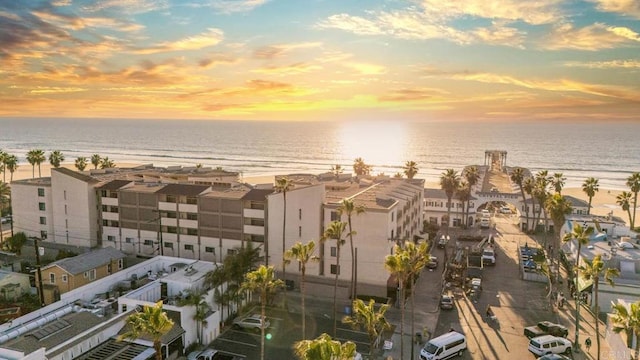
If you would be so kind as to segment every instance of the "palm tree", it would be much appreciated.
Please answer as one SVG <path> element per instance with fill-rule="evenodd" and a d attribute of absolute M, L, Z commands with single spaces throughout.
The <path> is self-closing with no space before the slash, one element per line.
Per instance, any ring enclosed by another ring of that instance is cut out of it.
<path fill-rule="evenodd" d="M 541 217 L 543 212 L 545 216 L 545 231 L 546 233 L 547 222 L 545 205 L 546 201 L 549 196 L 548 187 L 550 183 L 550 179 L 547 170 L 542 170 L 537 173 L 534 182 L 533 196 L 537 199 L 536 200 L 540 205 L 535 219 L 534 220 L 534 227 L 536 223 L 537 224 Z"/>
<path fill-rule="evenodd" d="M 210 305 L 205 301 L 205 297 L 206 293 L 200 289 L 192 290 L 194 289 L 186 289 L 186 296 L 179 301 L 178 304 L 180 306 L 193 306 L 196 310 L 194 314 L 193 318 L 196 322 L 196 330 L 198 338 L 198 343 L 202 345 L 203 335 L 203 328 L 206 324 L 205 320 L 208 313 L 211 309 Z"/>
<path fill-rule="evenodd" d="M 11 195 L 11 191 L 10 188 L 7 183 L 0 181 L 0 218 L 5 205 L 7 203 L 8 203 Z M 2 236 L 1 236 L 3 231 L 2 227 L 2 223 L 0 221 L 0 240 L 2 240 Z"/>
<path fill-rule="evenodd" d="M 591 205 L 592 203 L 592 199 L 595 195 L 595 193 L 599 191 L 599 186 L 598 179 L 597 179 L 593 177 L 590 177 L 586 179 L 582 185 L 582 189 L 589 198 L 588 214 L 590 214 Z"/>
<path fill-rule="evenodd" d="M 529 212 L 529 208 L 526 203 L 525 191 L 524 188 L 525 172 L 523 168 L 517 167 L 512 171 L 510 176 L 510 180 L 516 184 L 517 184 L 520 190 L 523 201 L 525 211 L 527 220 L 527 228 L 528 226 Z"/>
<path fill-rule="evenodd" d="M 350 295 L 352 300 L 356 298 L 356 294 L 355 273 L 356 269 L 354 248 L 353 241 L 353 237 L 356 233 L 352 228 L 352 215 L 357 215 L 365 212 L 365 207 L 362 205 L 356 205 L 352 199 L 343 199 L 338 209 L 338 214 L 341 216 L 346 213 L 349 233 L 349 238 L 351 254 L 351 262 L 352 266 L 351 273 L 351 278 Z"/>
<path fill-rule="evenodd" d="M 478 182 L 480 178 L 478 167 L 476 165 L 465 168 L 463 175 L 466 180 L 468 184 L 470 195 L 472 189 Z M 465 223 L 468 227 L 468 221 L 471 195 L 467 201 L 465 220 Z"/>
<path fill-rule="evenodd" d="M 613 276 L 619 276 L 619 271 L 615 268 L 605 268 L 601 254 L 597 254 L 592 260 L 584 259 L 585 264 L 580 266 L 579 268 L 582 278 L 586 280 L 592 280 L 593 282 L 595 297 L 595 307 L 594 315 L 597 351 L 597 360 L 600 360 L 600 350 L 601 346 L 600 341 L 599 322 L 600 324 L 599 316 L 600 312 L 599 303 L 599 284 L 600 276 L 603 276 L 604 280 L 610 285 L 614 287 Z"/>
<path fill-rule="evenodd" d="M 301 242 L 297 242 L 293 247 L 285 252 L 285 259 L 294 260 L 298 261 L 301 275 L 300 276 L 300 281 L 302 320 L 302 338 L 306 339 L 306 322 L 305 299 L 305 284 L 306 266 L 311 261 L 319 261 L 318 257 L 314 255 L 315 249 L 315 241 L 310 241 L 306 244 L 302 244 Z"/>
<path fill-rule="evenodd" d="M 90 159 L 91 163 L 92 164 L 94 165 L 94 169 L 97 169 L 99 165 L 100 165 L 102 161 L 102 157 L 98 154 L 93 154 Z"/>
<path fill-rule="evenodd" d="M 405 241 L 404 251 L 407 255 L 409 259 L 410 272 L 409 276 L 411 287 L 410 292 L 412 304 L 411 315 L 411 334 L 414 334 L 415 328 L 414 324 L 415 322 L 415 283 L 420 273 L 430 260 L 427 242 L 423 242 L 418 245 L 415 242 Z M 412 340 L 411 354 L 414 354 L 414 343 Z"/>
<path fill-rule="evenodd" d="M 286 261 L 284 256 L 286 251 L 286 223 L 287 205 L 287 201 L 286 196 L 289 191 L 293 189 L 294 185 L 292 181 L 286 177 L 279 177 L 276 181 L 274 189 L 276 193 L 282 193 L 283 197 L 283 214 L 282 218 L 283 222 L 282 229 L 282 279 L 286 281 Z M 283 298 L 284 306 L 287 307 L 286 291 L 286 287 L 283 293 Z M 268 259 L 265 263 L 268 265 Z"/>
<path fill-rule="evenodd" d="M 334 175 L 336 180 L 338 180 L 340 174 L 344 171 L 341 165 L 337 164 L 331 166 L 331 171 Z"/>
<path fill-rule="evenodd" d="M 462 224 L 465 225 L 466 216 L 465 209 L 465 205 L 470 201 L 471 197 L 471 188 L 468 183 L 464 180 L 460 181 L 458 189 L 456 189 L 455 195 L 462 205 Z"/>
<path fill-rule="evenodd" d="M 413 178 L 418 172 L 418 170 L 417 163 L 413 161 L 407 161 L 403 167 L 404 173 L 407 177 L 409 179 L 413 179 Z"/>
<path fill-rule="evenodd" d="M 547 198 L 545 203 L 546 213 L 548 213 L 554 225 L 554 230 L 553 247 L 555 251 L 556 264 L 557 264 L 556 270 L 558 271 L 559 267 L 560 241 L 560 231 L 566 220 L 566 215 L 571 214 L 572 208 L 569 201 L 561 195 L 557 193 Z"/>
<path fill-rule="evenodd" d="M 612 329 L 616 334 L 624 331 L 627 335 L 628 346 L 631 347 L 634 334 L 636 338 L 635 353 L 634 359 L 638 359 L 640 354 L 640 301 L 630 304 L 629 309 L 622 303 L 612 303 L 612 321 L 613 325 Z"/>
<path fill-rule="evenodd" d="M 360 176 L 369 175 L 371 171 L 371 166 L 365 163 L 363 159 L 359 157 L 354 160 L 353 169 L 356 176 Z"/>
<path fill-rule="evenodd" d="M 328 334 L 324 333 L 314 340 L 302 340 L 295 343 L 293 347 L 295 355 L 301 360 L 350 360 L 354 358 L 356 354 L 356 347 L 355 343 L 348 341 L 344 343 L 334 340 L 328 335 Z"/>
<path fill-rule="evenodd" d="M 451 169 L 447 169 L 445 172 L 441 174 L 440 181 L 441 189 L 444 190 L 448 200 L 447 205 L 447 225 L 446 234 L 449 235 L 449 230 L 451 223 L 451 212 L 452 198 L 455 192 L 459 187 L 460 180 L 459 176 L 455 170 Z"/>
<path fill-rule="evenodd" d="M 86 157 L 77 157 L 75 161 L 75 167 L 80 171 L 84 171 L 87 165 L 88 165 L 88 161 Z"/>
<path fill-rule="evenodd" d="M 27 154 L 27 160 L 32 166 L 32 177 L 35 178 L 35 165 L 38 165 L 39 173 L 39 177 L 41 177 L 41 170 L 40 166 L 43 161 L 45 161 L 45 155 L 43 150 L 37 149 L 31 149 Z"/>
<path fill-rule="evenodd" d="M 525 193 L 529 195 L 531 202 L 531 206 L 532 220 L 536 221 L 535 220 L 535 205 L 536 203 L 534 193 L 535 185 L 535 181 L 532 177 L 528 177 L 523 180 L 522 190 L 523 189 Z M 531 227 L 529 224 L 530 219 L 529 216 L 529 209 L 530 208 L 526 207 L 527 219 L 527 230 L 535 230 L 535 222 Z"/>
<path fill-rule="evenodd" d="M 265 331 L 264 327 L 265 321 L 265 312 L 267 301 L 267 295 L 277 289 L 283 286 L 283 281 L 275 278 L 273 266 L 266 267 L 268 266 L 261 265 L 258 269 L 250 272 L 245 275 L 245 280 L 242 284 L 241 288 L 246 291 L 251 291 L 249 292 L 257 291 L 259 292 L 261 308 L 261 360 L 264 360 L 264 349 Z"/>
<path fill-rule="evenodd" d="M 392 255 L 386 255 L 384 265 L 387 270 L 395 278 L 398 283 L 399 299 L 398 299 L 401 311 L 401 319 L 400 330 L 401 338 L 405 337 L 404 336 L 405 302 L 405 287 L 408 277 L 412 270 L 409 256 L 399 245 L 395 245 Z M 404 359 L 404 347 L 403 345 L 404 341 L 400 341 L 400 359 Z"/>
<path fill-rule="evenodd" d="M 577 280 L 580 275 L 579 270 L 581 250 L 583 245 L 588 245 L 590 238 L 594 231 L 593 227 L 584 227 L 577 223 L 573 223 L 571 232 L 566 233 L 563 239 L 564 243 L 572 240 L 576 240 L 577 244 L 576 262 L 574 268 L 576 273 L 574 281 L 576 282 L 576 290 L 578 294 L 575 297 L 576 306 L 575 327 L 575 335 L 574 346 L 577 350 L 580 345 L 579 340 L 580 298 L 579 294 L 580 290 L 577 285 Z"/>
<path fill-rule="evenodd" d="M 155 356 L 156 360 L 163 360 L 161 345 L 162 346 L 161 340 L 162 336 L 171 330 L 174 324 L 172 320 L 171 321 L 162 307 L 162 301 L 158 301 L 155 306 L 144 306 L 142 311 L 134 313 L 127 318 L 126 323 L 128 327 L 127 332 L 119 336 L 118 340 L 121 341 L 124 339 L 136 340 L 140 335 L 147 335 L 152 338 L 155 351 Z"/>
<path fill-rule="evenodd" d="M 631 223 L 630 228 L 633 229 L 635 228 L 635 222 L 637 205 L 638 195 L 640 191 L 640 172 L 636 172 L 629 176 L 627 180 L 626 185 L 630 187 L 630 191 L 634 194 L 633 199 L 633 216 L 631 219 Z"/>
<path fill-rule="evenodd" d="M 554 174 L 550 179 L 551 186 L 552 186 L 556 193 L 561 194 L 561 192 L 565 184 L 566 179 L 563 175 L 563 173 L 554 173 Z"/>
<path fill-rule="evenodd" d="M 18 166 L 18 160 L 16 156 L 17 155 L 9 154 L 5 159 L 5 167 L 6 165 L 5 171 L 8 169 L 11 175 L 10 178 L 10 182 L 12 182 L 13 177 L 13 173 L 17 170 Z"/>
<path fill-rule="evenodd" d="M 100 166 L 101 169 L 113 168 L 115 167 L 115 163 L 107 157 L 105 157 L 101 159 Z"/>
<path fill-rule="evenodd" d="M 49 161 L 51 165 L 55 168 L 58 168 L 60 165 L 65 159 L 65 158 L 62 152 L 58 150 L 55 150 L 50 153 L 49 157 Z"/>
<path fill-rule="evenodd" d="M 330 239 L 336 241 L 336 261 L 334 285 L 333 306 L 333 316 L 334 322 L 333 331 L 334 337 L 337 329 L 337 293 L 338 279 L 340 271 L 340 259 L 341 247 L 346 240 L 342 238 L 347 225 L 348 224 L 340 221 L 332 221 L 329 225 L 325 230 L 321 240 L 323 243 Z M 348 236 L 352 235 L 349 232 L 347 235 Z"/>
<path fill-rule="evenodd" d="M 353 308 L 353 315 L 343 317 L 342 322 L 349 325 L 356 330 L 363 329 L 368 333 L 370 348 L 369 355 L 372 359 L 376 341 L 384 331 L 390 329 L 391 325 L 384 316 L 389 307 L 388 304 L 382 304 L 377 311 L 374 299 L 370 299 L 367 305 L 362 299 L 355 299 L 352 304 Z"/>
<path fill-rule="evenodd" d="M 8 153 L 2 150 L 0 150 L 0 172 L 4 173 L 3 174 L 3 179 L 2 181 L 6 182 L 6 160 L 9 155 Z"/>
<path fill-rule="evenodd" d="M 397 172 L 392 176 L 396 179 L 401 179 L 403 178 L 403 174 L 401 172 Z"/>
<path fill-rule="evenodd" d="M 621 207 L 623 211 L 627 211 L 630 223 L 630 229 L 633 230 L 632 219 L 631 210 L 630 212 L 631 204 L 631 200 L 633 195 L 631 192 L 623 191 L 621 193 L 616 196 L 616 203 L 621 206 Z"/>

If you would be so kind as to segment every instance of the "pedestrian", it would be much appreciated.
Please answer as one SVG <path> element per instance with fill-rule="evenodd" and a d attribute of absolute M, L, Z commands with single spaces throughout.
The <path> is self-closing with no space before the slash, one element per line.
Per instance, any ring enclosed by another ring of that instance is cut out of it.
<path fill-rule="evenodd" d="M 587 350 L 588 352 L 590 348 L 592 343 L 590 338 L 587 338 L 585 341 L 585 346 Z"/>

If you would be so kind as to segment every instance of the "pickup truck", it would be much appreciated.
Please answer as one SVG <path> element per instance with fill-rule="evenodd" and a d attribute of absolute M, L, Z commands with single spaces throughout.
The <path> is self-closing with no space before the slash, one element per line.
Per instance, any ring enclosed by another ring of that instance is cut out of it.
<path fill-rule="evenodd" d="M 544 335 L 549 335 L 561 337 L 568 337 L 568 330 L 565 326 L 555 323 L 548 321 L 540 321 L 537 325 L 526 327 L 524 329 L 524 335 L 528 337 L 528 338 L 532 338 Z"/>
<path fill-rule="evenodd" d="M 244 359 L 244 356 L 234 354 L 230 353 L 226 353 L 222 351 L 213 349 L 206 349 L 199 351 L 195 351 L 188 354 L 187 360 L 240 360 Z"/>
<path fill-rule="evenodd" d="M 496 261 L 496 254 L 493 248 L 494 247 L 488 247 L 484 249 L 483 248 L 482 259 L 483 264 L 488 265 L 495 265 Z"/>

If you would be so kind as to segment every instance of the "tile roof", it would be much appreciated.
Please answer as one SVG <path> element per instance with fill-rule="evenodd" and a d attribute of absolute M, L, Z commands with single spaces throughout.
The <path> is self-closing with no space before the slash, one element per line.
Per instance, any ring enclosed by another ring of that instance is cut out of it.
<path fill-rule="evenodd" d="M 180 184 L 169 184 L 161 188 L 155 193 L 162 194 L 179 195 L 194 196 L 198 195 L 211 187 L 207 185 Z"/>
<path fill-rule="evenodd" d="M 61 259 L 47 265 L 42 269 L 46 269 L 54 266 L 58 266 L 73 275 L 82 273 L 108 263 L 113 260 L 124 258 L 126 256 L 121 252 L 112 247 L 98 249 L 73 257 Z"/>

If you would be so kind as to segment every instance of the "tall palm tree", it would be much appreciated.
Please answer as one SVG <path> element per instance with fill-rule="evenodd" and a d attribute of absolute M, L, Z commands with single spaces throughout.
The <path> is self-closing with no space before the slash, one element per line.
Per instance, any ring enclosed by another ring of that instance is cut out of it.
<path fill-rule="evenodd" d="M 470 195 L 471 193 L 473 188 L 478 182 L 480 178 L 480 175 L 478 167 L 476 165 L 465 168 L 463 175 L 466 180 L 468 184 L 469 190 Z M 468 221 L 470 204 L 471 196 L 469 198 L 467 201 L 465 220 L 465 224 L 468 226 Z"/>
<path fill-rule="evenodd" d="M 352 360 L 356 354 L 356 347 L 355 343 L 348 341 L 344 343 L 341 343 L 337 340 L 333 340 L 328 334 L 324 333 L 314 340 L 302 340 L 295 343 L 293 347 L 295 355 L 301 360 Z"/>
<path fill-rule="evenodd" d="M 115 167 L 115 163 L 107 157 L 105 157 L 101 159 L 100 166 L 101 169 L 113 168 Z"/>
<path fill-rule="evenodd" d="M 354 160 L 353 168 L 354 172 L 357 176 L 369 175 L 371 171 L 371 166 L 365 163 L 363 159 L 359 157 Z"/>
<path fill-rule="evenodd" d="M 535 221 L 535 207 L 536 203 L 534 194 L 535 186 L 535 181 L 533 177 L 528 177 L 523 180 L 522 188 L 525 193 L 529 195 L 531 202 L 531 213 L 532 217 L 531 219 Z M 535 223 L 530 226 L 529 223 L 530 220 L 529 215 L 529 209 L 527 206 L 526 210 L 527 216 L 527 230 L 535 230 Z"/>
<path fill-rule="evenodd" d="M 0 149 L 0 172 L 4 173 L 3 174 L 3 179 L 2 181 L 6 182 L 6 160 L 9 155 L 8 153 Z"/>
<path fill-rule="evenodd" d="M 11 197 L 11 192 L 10 188 L 7 183 L 0 181 L 0 218 L 5 205 L 5 204 L 9 203 L 10 195 Z M 3 231 L 2 227 L 2 223 L 0 221 L 0 239 L 2 239 L 1 236 Z"/>
<path fill-rule="evenodd" d="M 418 172 L 418 170 L 417 163 L 413 161 L 407 161 L 403 167 L 404 173 L 407 177 L 409 179 L 413 179 L 413 178 Z"/>
<path fill-rule="evenodd" d="M 287 200 L 286 196 L 288 192 L 294 188 L 294 184 L 289 178 L 285 177 L 280 177 L 276 179 L 275 187 L 274 188 L 276 193 L 282 193 L 283 197 L 283 212 L 282 219 L 283 223 L 282 228 L 282 277 L 283 281 L 286 281 L 286 261 L 284 257 L 286 250 L 286 230 Z M 286 286 L 283 292 L 283 298 L 284 306 L 287 307 L 287 303 Z M 266 264 L 268 265 L 268 260 L 266 260 Z M 265 258 L 268 259 L 268 256 Z"/>
<path fill-rule="evenodd" d="M 556 279 L 559 269 L 560 241 L 560 231 L 566 220 L 566 215 L 571 214 L 572 208 L 568 200 L 561 195 L 556 193 L 548 198 L 545 203 L 546 213 L 548 213 L 554 225 L 554 232 L 553 245 L 556 264 Z"/>
<path fill-rule="evenodd" d="M 411 334 L 415 334 L 415 283 L 421 272 L 430 260 L 429 250 L 427 242 L 422 242 L 418 245 L 414 242 L 406 241 L 403 249 L 406 253 L 409 259 L 410 272 L 409 277 L 411 286 L 410 291 L 412 305 L 411 314 Z M 414 343 L 412 340 L 411 354 L 414 354 Z"/>
<path fill-rule="evenodd" d="M 342 322 L 349 325 L 355 330 L 363 329 L 367 332 L 369 339 L 369 355 L 372 359 L 376 341 L 384 331 L 390 329 L 391 325 L 384 316 L 389 307 L 388 304 L 383 304 L 376 310 L 375 299 L 370 299 L 367 305 L 362 299 L 355 299 L 352 304 L 353 308 L 353 315 L 343 317 Z"/>
<path fill-rule="evenodd" d="M 549 196 L 548 187 L 550 183 L 550 178 L 547 170 L 543 170 L 536 173 L 534 184 L 533 195 L 540 206 L 539 206 L 536 217 L 534 220 L 534 227 L 541 218 L 544 211 L 545 219 L 545 232 L 547 224 L 546 219 L 546 211 L 545 206 L 546 200 Z"/>
<path fill-rule="evenodd" d="M 58 168 L 60 165 L 65 159 L 64 155 L 63 154 L 60 150 L 55 150 L 50 153 L 49 157 L 49 161 L 51 165 L 55 168 Z"/>
<path fill-rule="evenodd" d="M 152 338 L 155 351 L 155 356 L 156 360 L 163 360 L 161 345 L 162 347 L 161 339 L 163 335 L 170 331 L 174 324 L 172 320 L 171 321 L 162 307 L 162 301 L 158 301 L 155 306 L 144 306 L 141 312 L 137 312 L 129 316 L 125 322 L 128 327 L 127 332 L 121 335 L 118 339 L 120 341 L 127 339 L 134 340 L 143 335 L 147 335 Z"/>
<path fill-rule="evenodd" d="M 39 149 L 31 149 L 27 154 L 27 160 L 32 166 L 32 177 L 35 178 L 35 165 L 38 165 L 39 175 L 40 178 L 41 176 L 41 171 L 40 164 L 46 160 L 45 155 L 43 150 Z"/>
<path fill-rule="evenodd" d="M 341 165 L 337 164 L 331 166 L 331 171 L 334 175 L 336 180 L 338 180 L 339 176 L 343 173 L 344 170 Z"/>
<path fill-rule="evenodd" d="M 86 157 L 77 157 L 75 161 L 75 166 L 79 171 L 83 171 L 85 170 L 87 165 L 88 165 L 88 161 Z"/>
<path fill-rule="evenodd" d="M 623 191 L 621 193 L 616 196 L 616 203 L 621 206 L 621 207 L 623 211 L 627 211 L 630 223 L 630 229 L 633 230 L 632 216 L 630 211 L 631 205 L 631 200 L 633 195 L 631 192 Z"/>
<path fill-rule="evenodd" d="M 516 167 L 510 174 L 510 180 L 516 184 L 517 184 L 520 190 L 523 201 L 527 222 L 527 228 L 528 226 L 529 212 L 529 208 L 526 202 L 525 192 L 524 187 L 525 173 L 524 169 L 520 167 Z"/>
<path fill-rule="evenodd" d="M 385 258 L 384 267 L 398 282 L 399 299 L 398 300 L 400 305 L 401 315 L 400 333 L 402 339 L 404 336 L 405 302 L 405 285 L 412 270 L 411 267 L 411 261 L 407 253 L 398 245 L 394 245 L 393 255 L 387 255 Z M 400 341 L 400 359 L 404 359 L 404 341 Z"/>
<path fill-rule="evenodd" d="M 184 306 L 191 306 L 195 307 L 196 311 L 194 314 L 193 318 L 196 322 L 197 342 L 202 345 L 203 337 L 203 328 L 206 324 L 205 320 L 208 313 L 211 309 L 210 305 L 205 301 L 206 292 L 200 289 L 193 290 L 188 288 L 186 291 L 186 296 L 179 301 L 177 305 Z"/>
<path fill-rule="evenodd" d="M 351 275 L 350 296 L 352 300 L 356 298 L 355 270 L 356 272 L 355 255 L 353 241 L 353 237 L 356 233 L 352 228 L 352 215 L 357 215 L 365 212 L 365 207 L 362 205 L 356 205 L 352 199 L 343 199 L 338 209 L 338 214 L 341 216 L 346 213 L 349 233 L 349 239 L 351 254 L 351 265 L 352 263 Z"/>
<path fill-rule="evenodd" d="M 6 165 L 5 172 L 7 169 L 10 173 L 10 182 L 12 182 L 14 173 L 17 169 L 19 165 L 18 164 L 18 160 L 16 155 L 10 154 L 5 158 L 5 167 Z"/>
<path fill-rule="evenodd" d="M 334 337 L 337 329 L 337 293 L 338 279 L 340 271 L 340 260 L 341 246 L 344 244 L 345 240 L 343 236 L 346 229 L 347 223 L 339 221 L 332 221 L 325 230 L 320 242 L 324 242 L 328 240 L 336 240 L 336 263 L 334 284 L 333 307 L 333 316 L 334 322 L 333 331 Z M 347 236 L 351 236 L 348 232 Z"/>
<path fill-rule="evenodd" d="M 564 243 L 572 240 L 576 240 L 577 245 L 576 262 L 574 267 L 575 271 L 576 290 L 579 294 L 580 290 L 577 285 L 577 280 L 580 276 L 579 268 L 581 251 L 582 247 L 588 245 L 590 238 L 594 231 L 593 227 L 584 227 L 577 223 L 573 223 L 571 232 L 566 233 L 563 239 Z M 580 345 L 579 340 L 580 300 L 580 296 L 575 296 L 576 307 L 575 324 L 575 335 L 574 346 L 577 350 Z"/>
<path fill-rule="evenodd" d="M 561 192 L 565 184 L 565 182 L 566 178 L 564 177 L 563 173 L 554 173 L 552 177 L 550 179 L 550 183 L 556 193 L 561 194 Z"/>
<path fill-rule="evenodd" d="M 102 157 L 98 154 L 93 154 L 90 159 L 91 163 L 92 164 L 94 165 L 94 169 L 97 169 L 99 165 L 100 166 L 102 161 Z"/>
<path fill-rule="evenodd" d="M 468 183 L 464 180 L 460 181 L 458 189 L 456 189 L 455 195 L 462 205 L 462 224 L 466 226 L 466 220 L 465 205 L 470 201 L 471 197 L 471 188 Z"/>
<path fill-rule="evenodd" d="M 264 326 L 265 322 L 265 313 L 267 302 L 267 295 L 270 293 L 283 286 L 283 281 L 275 278 L 273 266 L 266 267 L 268 266 L 261 265 L 258 269 L 250 272 L 245 275 L 245 280 L 242 284 L 241 289 L 252 292 L 255 291 L 259 292 L 261 308 L 261 360 L 264 360 L 264 350 L 265 330 Z"/>
<path fill-rule="evenodd" d="M 301 242 L 297 242 L 293 247 L 285 252 L 285 258 L 291 260 L 295 260 L 299 262 L 300 276 L 300 281 L 302 320 L 302 338 L 306 339 L 306 322 L 305 299 L 305 284 L 306 266 L 311 261 L 319 261 L 318 257 L 314 255 L 315 249 L 315 241 L 310 241 L 306 244 L 302 244 Z"/>
<path fill-rule="evenodd" d="M 613 317 L 612 315 L 613 330 L 616 334 L 624 331 L 627 335 L 628 345 L 631 346 L 634 334 L 636 338 L 635 353 L 634 359 L 639 359 L 640 353 L 640 300 L 631 304 L 629 310 L 624 304 L 618 303 L 612 303 L 612 309 Z"/>
<path fill-rule="evenodd" d="M 597 179 L 593 177 L 590 177 L 586 179 L 582 185 L 582 189 L 589 198 L 588 214 L 590 214 L 591 205 L 592 203 L 592 199 L 595 195 L 595 193 L 599 191 L 599 186 L 598 179 Z"/>
<path fill-rule="evenodd" d="M 635 222 L 637 205 L 638 195 L 640 191 L 640 172 L 635 172 L 627 178 L 626 186 L 629 186 L 630 190 L 633 194 L 633 215 L 631 221 L 631 229 L 635 229 Z"/>
<path fill-rule="evenodd" d="M 444 190 L 448 200 L 447 203 L 447 223 L 446 234 L 449 235 L 449 229 L 451 225 L 451 212 L 452 198 L 455 192 L 459 187 L 460 179 L 458 173 L 453 169 L 448 169 L 443 173 L 441 174 L 440 181 L 441 189 Z"/>
<path fill-rule="evenodd" d="M 580 273 L 583 279 L 588 280 L 592 280 L 595 294 L 595 304 L 594 315 L 597 351 L 597 360 L 600 360 L 600 350 L 601 346 L 600 341 L 599 322 L 600 324 L 599 316 L 600 312 L 599 301 L 599 284 L 600 276 L 603 276 L 604 280 L 610 285 L 614 287 L 613 276 L 619 276 L 619 271 L 615 268 L 606 268 L 600 253 L 591 260 L 584 258 L 584 265 L 579 266 Z"/>

